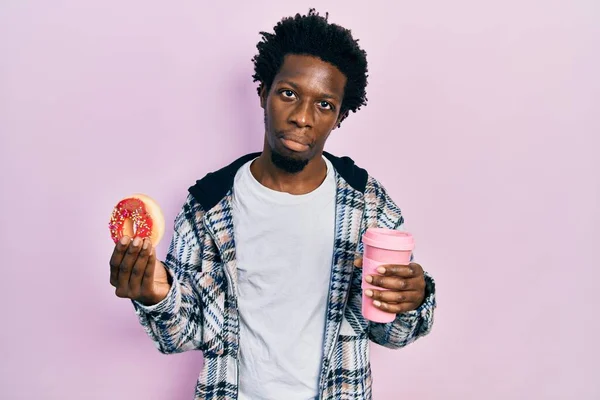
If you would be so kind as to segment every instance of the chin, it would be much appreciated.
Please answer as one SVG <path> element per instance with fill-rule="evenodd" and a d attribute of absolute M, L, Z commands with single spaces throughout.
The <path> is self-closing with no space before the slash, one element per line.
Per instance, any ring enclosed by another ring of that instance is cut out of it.
<path fill-rule="evenodd" d="M 303 156 L 301 153 L 286 154 L 289 152 L 283 153 L 278 151 L 272 148 L 271 155 L 271 160 L 274 165 L 278 168 L 288 173 L 298 173 L 302 171 L 306 166 L 310 160 L 310 157 Z"/>

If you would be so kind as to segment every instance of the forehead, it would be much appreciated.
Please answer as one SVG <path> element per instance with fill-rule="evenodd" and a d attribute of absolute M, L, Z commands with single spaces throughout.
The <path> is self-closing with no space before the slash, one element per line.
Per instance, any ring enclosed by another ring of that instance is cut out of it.
<path fill-rule="evenodd" d="M 275 85 L 278 81 L 285 80 L 289 80 L 306 90 L 310 90 L 337 95 L 341 98 L 343 95 L 346 82 L 346 76 L 336 67 L 314 56 L 290 54 L 285 56 L 283 64 L 274 80 Z"/>

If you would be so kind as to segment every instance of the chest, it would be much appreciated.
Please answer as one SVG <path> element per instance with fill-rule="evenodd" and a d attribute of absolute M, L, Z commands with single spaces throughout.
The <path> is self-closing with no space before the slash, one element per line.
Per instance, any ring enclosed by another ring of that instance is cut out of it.
<path fill-rule="evenodd" d="M 259 205 L 249 208 L 234 208 L 233 214 L 236 249 L 236 262 L 240 294 L 258 290 L 269 294 L 303 292 L 314 290 L 323 291 L 327 289 L 333 259 L 335 230 L 335 201 L 321 203 L 312 207 L 308 206 L 289 207 L 272 205 L 268 207 Z"/>

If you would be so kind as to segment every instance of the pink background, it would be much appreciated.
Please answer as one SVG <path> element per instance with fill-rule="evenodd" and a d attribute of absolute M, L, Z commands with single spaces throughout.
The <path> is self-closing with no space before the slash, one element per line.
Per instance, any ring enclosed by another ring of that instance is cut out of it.
<path fill-rule="evenodd" d="M 421 1 L 420 2 L 352 1 L 319 2 L 319 10 L 331 12 L 331 20 L 350 27 L 368 52 L 370 65 L 369 106 L 350 117 L 330 139 L 328 151 L 351 156 L 386 185 L 405 213 L 408 229 L 416 235 L 419 260 L 437 279 L 439 306 L 433 333 L 399 352 L 372 347 L 376 399 L 600 399 L 598 378 L 599 334 L 596 286 L 600 276 L 594 248 L 600 240 L 600 137 L 600 3 L 596 0 Z M 174 217 L 193 181 L 244 153 L 261 149 L 262 120 L 250 63 L 261 30 L 268 30 L 283 16 L 305 11 L 316 2 L 238 1 L 46 1 L 4 0 L 0 6 L 1 262 L 0 399 L 191 399 L 202 361 L 200 352 L 161 356 L 139 326 L 129 302 L 116 298 L 109 282 L 108 261 L 112 247 L 106 222 L 113 204 L 133 191 L 154 195 L 164 208 L 169 238 Z M 167 241 L 158 247 L 164 257 Z"/>

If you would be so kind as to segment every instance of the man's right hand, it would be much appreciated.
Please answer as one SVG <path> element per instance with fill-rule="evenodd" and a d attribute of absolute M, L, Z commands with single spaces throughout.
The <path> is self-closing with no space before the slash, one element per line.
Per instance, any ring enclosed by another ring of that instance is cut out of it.
<path fill-rule="evenodd" d="M 156 257 L 155 252 L 150 239 L 135 238 L 133 241 L 125 235 L 116 245 L 110 260 L 110 284 L 116 288 L 115 294 L 119 297 L 132 299 L 148 306 L 157 304 L 166 297 L 170 289 L 170 285 L 165 267 Z"/>

